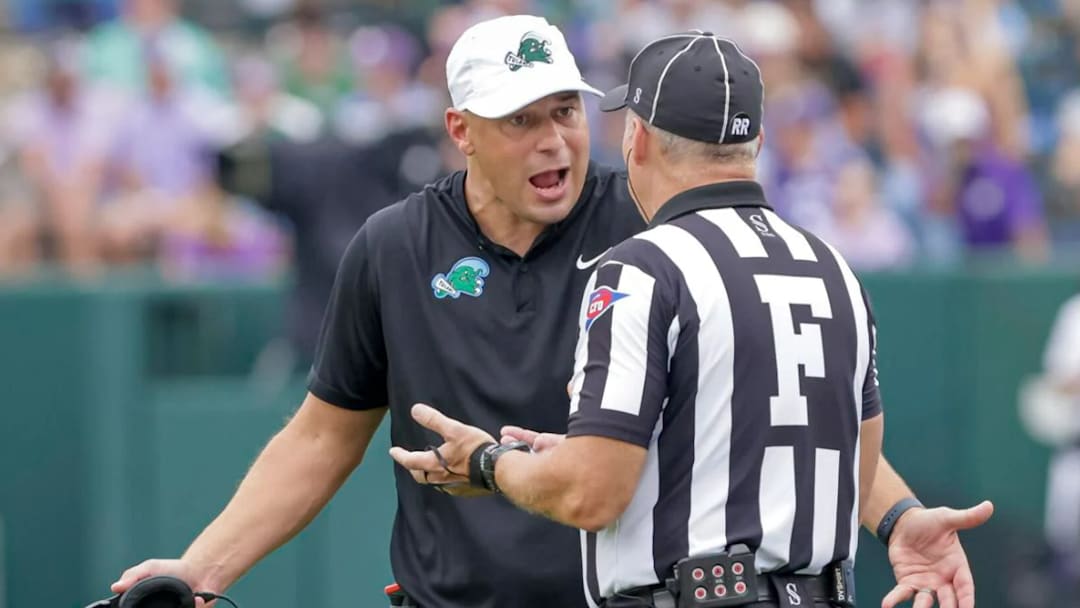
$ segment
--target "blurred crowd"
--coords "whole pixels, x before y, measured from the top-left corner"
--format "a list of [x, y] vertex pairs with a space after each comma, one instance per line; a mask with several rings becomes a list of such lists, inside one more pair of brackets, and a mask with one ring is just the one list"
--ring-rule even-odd
[[[628, 62], [647, 40], [668, 33], [699, 27], [734, 39], [761, 65], [766, 85], [766, 142], [759, 176], [778, 212], [830, 240], [858, 269], [879, 271], [919, 264], [955, 265], [986, 257], [1042, 264], [1080, 248], [1080, 0], [546, 0], [382, 1], [234, 0], [225, 3], [172, 0], [9, 0], [0, 27], [0, 275], [26, 275], [47, 264], [90, 278], [105, 266], [153, 261], [170, 277], [266, 276], [294, 265], [321, 296], [345, 243], [368, 214], [463, 163], [442, 133], [442, 113], [447, 104], [444, 61], [452, 42], [471, 23], [503, 13], [526, 12], [543, 15], [562, 27], [589, 81], [602, 89], [624, 79]], [[621, 117], [599, 114], [589, 103], [594, 160], [620, 165]]]

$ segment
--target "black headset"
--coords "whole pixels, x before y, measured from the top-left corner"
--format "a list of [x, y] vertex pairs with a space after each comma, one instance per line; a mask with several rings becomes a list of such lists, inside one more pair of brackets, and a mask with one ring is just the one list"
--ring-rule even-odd
[[156, 576], [139, 581], [124, 593], [90, 604], [85, 608], [195, 608], [195, 599], [199, 598], [208, 601], [220, 599], [236, 607], [235, 603], [228, 597], [206, 592], [194, 592], [188, 584], [181, 579], [169, 576]]

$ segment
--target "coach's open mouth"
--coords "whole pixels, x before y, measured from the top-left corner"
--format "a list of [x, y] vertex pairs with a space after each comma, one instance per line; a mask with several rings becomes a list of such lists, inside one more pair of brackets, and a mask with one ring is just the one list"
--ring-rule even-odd
[[562, 199], [566, 189], [566, 180], [569, 170], [568, 166], [557, 169], [549, 170], [538, 173], [530, 177], [529, 181], [541, 199], [550, 202], [558, 201]]

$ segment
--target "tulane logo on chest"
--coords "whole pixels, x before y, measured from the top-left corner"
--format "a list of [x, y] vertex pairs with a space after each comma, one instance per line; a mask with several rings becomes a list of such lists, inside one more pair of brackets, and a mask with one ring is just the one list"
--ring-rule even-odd
[[478, 297], [482, 294], [485, 283], [484, 278], [490, 274], [490, 268], [487, 262], [477, 257], [466, 257], [457, 261], [447, 273], [437, 273], [430, 283], [436, 298], [443, 299], [448, 297], [456, 299], [463, 295]]

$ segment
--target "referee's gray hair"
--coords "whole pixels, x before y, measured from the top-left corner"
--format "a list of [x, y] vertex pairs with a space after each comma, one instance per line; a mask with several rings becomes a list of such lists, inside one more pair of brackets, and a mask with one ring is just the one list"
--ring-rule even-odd
[[[660, 151], [662, 155], [670, 160], [678, 162], [690, 160], [695, 160], [719, 164], [753, 164], [756, 160], [759, 150], [759, 139], [737, 144], [716, 144], [685, 138], [650, 124], [642, 118], [638, 117], [645, 129], [655, 136], [660, 146]], [[633, 112], [626, 112], [628, 123]]]

